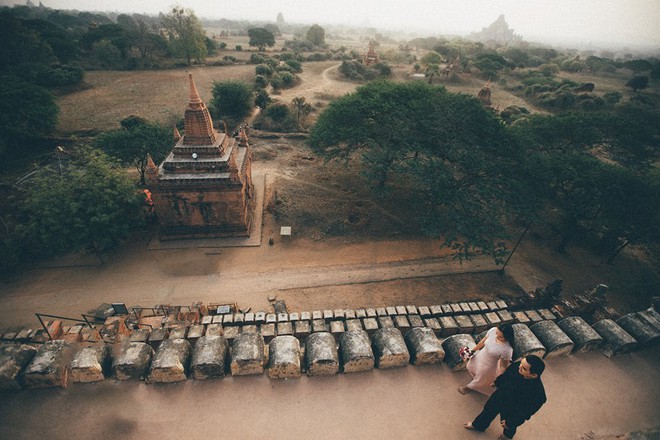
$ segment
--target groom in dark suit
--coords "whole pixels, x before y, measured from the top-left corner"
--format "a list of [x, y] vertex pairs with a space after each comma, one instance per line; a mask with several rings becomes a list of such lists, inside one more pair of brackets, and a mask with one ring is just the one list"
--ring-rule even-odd
[[465, 422], [464, 428], [484, 432], [499, 413], [503, 429], [503, 433], [500, 439], [512, 439], [516, 433], [516, 429], [537, 412], [546, 401], [545, 390], [540, 377], [545, 368], [543, 360], [536, 356], [530, 355], [517, 362], [511, 364], [503, 374], [496, 378], [494, 385], [497, 389], [489, 398], [480, 414], [471, 422]]

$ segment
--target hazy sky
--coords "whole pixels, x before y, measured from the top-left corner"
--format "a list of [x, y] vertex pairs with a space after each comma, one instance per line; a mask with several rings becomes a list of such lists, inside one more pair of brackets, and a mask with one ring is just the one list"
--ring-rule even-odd
[[[417, 29], [420, 34], [465, 34], [482, 29], [504, 14], [510, 27], [527, 40], [556, 42], [567, 41], [582, 44], [614, 43], [618, 46], [642, 46], [660, 48], [660, 0], [408, 0], [252, 0], [230, 1], [195, 0], [58, 0], [42, 0], [43, 4], [54, 9], [68, 9], [151, 13], [165, 12], [175, 3], [194, 10], [198, 17], [275, 21], [278, 12], [282, 12], [286, 22], [327, 24], [331, 23], [366, 24], [376, 28]], [[24, 0], [0, 0], [0, 5], [25, 4]], [[36, 4], [40, 0], [31, 0]]]

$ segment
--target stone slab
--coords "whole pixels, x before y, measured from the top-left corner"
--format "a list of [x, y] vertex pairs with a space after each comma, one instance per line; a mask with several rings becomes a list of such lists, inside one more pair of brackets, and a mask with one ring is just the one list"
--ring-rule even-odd
[[543, 317], [535, 310], [526, 310], [525, 312], [528, 317], [530, 320], [531, 324], [539, 322], [543, 320]]
[[342, 373], [352, 373], [369, 371], [373, 370], [375, 361], [373, 352], [371, 346], [371, 342], [367, 333], [363, 330], [344, 332], [339, 339], [339, 351]]
[[507, 310], [503, 309], [496, 312], [502, 324], [509, 324], [514, 322], [515, 320], [513, 315]]
[[56, 387], [67, 387], [69, 378], [69, 366], [74, 356], [77, 349], [77, 345], [70, 342], [59, 340], [55, 340], [46, 342], [41, 346], [24, 371], [23, 378], [25, 386], [29, 388]]
[[557, 323], [557, 324], [575, 344], [573, 352], [578, 353], [589, 351], [596, 348], [599, 348], [603, 341], [602, 337], [583, 319], [577, 316], [572, 316], [563, 319]]
[[380, 328], [385, 328], [394, 327], [394, 323], [391, 317], [387, 316], [379, 316], [378, 319], [378, 323]]
[[432, 314], [430, 308], [426, 306], [419, 306], [418, 309], [419, 315], [423, 318], [428, 318], [432, 317]]
[[[400, 305], [395, 307], [395, 314], [400, 315], [405, 315], [407, 314], [407, 310], [405, 306]], [[388, 309], [388, 312], [390, 308], [386, 308]], [[391, 313], [387, 313], [391, 315], [392, 315]]]
[[349, 331], [359, 331], [364, 330], [361, 321], [358, 319], [350, 319], [346, 321], [346, 330]]
[[70, 366], [70, 378], [73, 383], [86, 383], [102, 381], [105, 379], [105, 373], [109, 371], [110, 347], [105, 344], [95, 344], [95, 345], [82, 348], [76, 353]]
[[423, 321], [420, 315], [414, 314], [409, 314], [408, 316], [408, 320], [410, 324], [411, 327], [423, 327], [425, 326]]
[[487, 329], [489, 327], [489, 323], [485, 318], [484, 316], [478, 313], [476, 314], [470, 315], [470, 319], [471, 319], [474, 325], [474, 333], [480, 333]]
[[221, 378], [225, 376], [225, 372], [227, 368], [229, 347], [227, 340], [221, 335], [207, 335], [199, 338], [196, 343], [193, 351], [190, 369], [192, 377], [196, 380], [202, 380], [214, 378]]
[[289, 335], [275, 337], [269, 344], [268, 357], [268, 377], [271, 379], [279, 379], [296, 378], [301, 376], [301, 358], [300, 341], [294, 337]]
[[530, 320], [528, 316], [522, 311], [516, 311], [512, 313], [512, 314], [516, 323], [529, 324]]
[[223, 328], [223, 336], [231, 343], [241, 332], [241, 327], [235, 326], [228, 326]]
[[294, 322], [294, 334], [300, 341], [304, 341], [308, 337], [311, 332], [311, 322], [306, 320], [304, 321], [298, 321]]
[[637, 313], [630, 313], [618, 319], [616, 323], [637, 340], [640, 348], [656, 345], [660, 340], [660, 333], [648, 320], [643, 318]]
[[532, 332], [539, 339], [546, 349], [545, 357], [549, 358], [565, 356], [569, 355], [573, 350], [574, 346], [574, 342], [568, 337], [554, 321], [548, 320], [535, 323], [529, 327]]
[[156, 352], [153, 358], [149, 374], [149, 381], [156, 383], [168, 383], [184, 381], [187, 379], [187, 375], [191, 352], [191, 345], [186, 339], [168, 339], [162, 343]]
[[404, 367], [410, 362], [410, 355], [404, 338], [401, 332], [396, 328], [385, 328], [376, 331], [372, 338], [372, 346], [375, 359], [375, 366], [380, 369], [384, 369]]
[[24, 344], [17, 344], [10, 343], [6, 344], [0, 344], [0, 389], [8, 390], [11, 389], [19, 389], [23, 387], [21, 373], [30, 363], [37, 353], [37, 349], [32, 346]]
[[205, 335], [208, 336], [223, 336], [224, 334], [224, 330], [221, 324], [211, 324], [206, 327]]
[[327, 324], [325, 320], [321, 319], [316, 319], [312, 321], [312, 333], [324, 332], [328, 332], [329, 330], [328, 324]]
[[277, 336], [283, 336], [287, 335], [292, 336], [294, 332], [293, 329], [293, 323], [288, 321], [284, 322], [278, 322], [277, 325], [276, 330]]
[[145, 343], [148, 342], [148, 341], [151, 331], [148, 327], [142, 327], [144, 328], [139, 328], [133, 331], [130, 336], [129, 339], [130, 342], [141, 342]]
[[437, 318], [429, 317], [431, 318], [428, 318], [424, 319], [424, 325], [434, 331], [434, 332], [438, 337], [440, 335], [442, 331], [442, 327], [439, 322]]
[[260, 327], [260, 333], [264, 339], [265, 343], [269, 343], [276, 335], [276, 328], [274, 323], [271, 323], [267, 324], [262, 324]]
[[369, 334], [373, 334], [379, 328], [378, 323], [378, 322], [375, 318], [371, 317], [370, 318], [366, 318], [362, 319], [362, 324], [364, 328], [364, 330], [368, 332]]
[[346, 320], [354, 319], [358, 318], [357, 317], [355, 310], [349, 309], [344, 311], [345, 313], [346, 314], [344, 316]]
[[496, 326], [500, 325], [502, 322], [499, 316], [496, 312], [487, 312], [483, 314], [483, 315], [488, 324], [489, 327]]
[[361, 308], [362, 309], [357, 309], [355, 312], [355, 317], [359, 319], [362, 319], [367, 317], [367, 313], [365, 309]]
[[393, 318], [395, 327], [399, 329], [402, 333], [406, 334], [405, 333], [411, 326], [408, 319], [406, 315], [395, 315]]
[[513, 362], [517, 361], [526, 356], [531, 355], [535, 355], [539, 357], [544, 357], [546, 352], [546, 348], [526, 325], [521, 323], [511, 324], [514, 332], [513, 357]]
[[433, 317], [438, 317], [444, 314], [444, 312], [441, 306], [439, 305], [431, 305], [429, 309]]
[[458, 326], [458, 333], [472, 333], [474, 329], [474, 325], [471, 319], [467, 315], [461, 314], [463, 315], [458, 315], [454, 316], [454, 320], [455, 320]]
[[264, 339], [261, 334], [249, 333], [241, 333], [236, 337], [231, 345], [230, 353], [231, 353], [230, 371], [233, 376], [254, 375], [264, 374]]
[[372, 318], [379, 316], [376, 309], [371, 308], [367, 308], [366, 311], [367, 317]]
[[312, 376], [333, 375], [338, 373], [339, 369], [339, 360], [336, 342], [332, 334], [325, 332], [314, 333], [308, 337], [305, 343], [305, 366], [307, 375]]
[[542, 320], [550, 320], [555, 321], [557, 318], [554, 313], [553, 313], [548, 309], [539, 309], [538, 311], [537, 309], [538, 314], [544, 319]]
[[154, 352], [153, 348], [148, 344], [137, 342], [130, 342], [117, 348], [117, 352], [113, 353], [112, 370], [114, 377], [118, 380], [122, 380], [141, 379], [146, 377]]
[[410, 355], [411, 363], [415, 365], [433, 364], [440, 363], [443, 359], [445, 354], [440, 341], [432, 330], [427, 328], [412, 328], [404, 336]]
[[608, 357], [610, 357], [630, 352], [636, 349], [638, 345], [636, 339], [615, 322], [610, 319], [605, 319], [595, 323], [592, 327], [603, 339], [603, 343], [601, 347], [602, 352]]
[[453, 317], [449, 316], [442, 316], [437, 319], [442, 327], [442, 336], [450, 336], [456, 334], [458, 331], [459, 327], [457, 323]]
[[345, 326], [344, 321], [340, 320], [336, 321], [331, 321], [330, 324], [330, 333], [334, 335], [339, 335], [345, 332]]

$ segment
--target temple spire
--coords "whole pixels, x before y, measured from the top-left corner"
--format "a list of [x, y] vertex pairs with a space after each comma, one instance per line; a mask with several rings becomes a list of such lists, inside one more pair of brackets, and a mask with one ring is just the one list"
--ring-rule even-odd
[[173, 135], [175, 142], [179, 141], [181, 138], [182, 137], [177, 127], [175, 126], [174, 125], [173, 131]]
[[196, 108], [200, 106], [203, 102], [201, 99], [197, 90], [191, 73], [189, 73], [190, 92], [189, 95], [189, 104], [191, 108]]

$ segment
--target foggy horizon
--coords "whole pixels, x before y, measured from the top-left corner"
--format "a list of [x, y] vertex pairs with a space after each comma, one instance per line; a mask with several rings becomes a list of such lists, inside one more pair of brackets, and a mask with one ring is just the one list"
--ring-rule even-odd
[[[475, 0], [463, 2], [456, 8], [456, 3], [445, 0], [410, 0], [404, 4], [393, 0], [352, 2], [348, 0], [281, 0], [276, 2], [261, 0], [229, 3], [220, 8], [205, 0], [146, 0], [139, 2], [131, 0], [42, 0], [44, 6], [53, 9], [123, 13], [137, 13], [153, 15], [166, 12], [175, 4], [193, 10], [199, 19], [223, 19], [275, 23], [277, 14], [281, 12], [286, 23], [297, 24], [341, 25], [376, 28], [379, 32], [394, 31], [423, 36], [454, 35], [468, 36], [471, 32], [478, 32], [492, 23], [501, 15], [505, 16], [508, 26], [528, 42], [608, 49], [627, 48], [660, 52], [660, 3], [656, 0], [583, 0], [577, 3], [570, 0], [526, 0]], [[26, 0], [0, 0], [0, 6], [26, 5]], [[31, 0], [36, 6], [40, 0]]]

